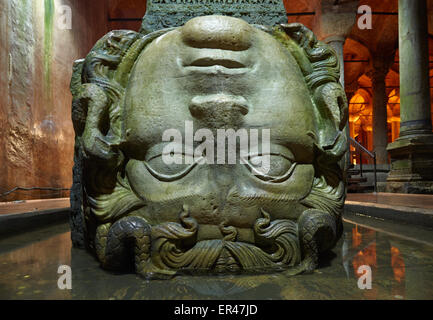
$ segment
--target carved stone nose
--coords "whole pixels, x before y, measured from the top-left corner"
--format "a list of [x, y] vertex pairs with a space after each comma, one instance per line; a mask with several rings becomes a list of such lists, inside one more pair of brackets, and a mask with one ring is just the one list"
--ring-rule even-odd
[[181, 28], [182, 41], [189, 46], [197, 48], [203, 48], [220, 49], [238, 51], [247, 50], [251, 45], [253, 29], [248, 23], [240, 19], [224, 16], [212, 15], [214, 16], [207, 16], [197, 17], [190, 20]]

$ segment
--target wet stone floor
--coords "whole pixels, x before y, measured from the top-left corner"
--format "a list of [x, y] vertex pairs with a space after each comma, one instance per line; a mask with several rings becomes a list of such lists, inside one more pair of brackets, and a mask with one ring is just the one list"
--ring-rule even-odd
[[[240, 275], [205, 277], [201, 276], [180, 276], [170, 280], [157, 280], [147, 281], [133, 274], [112, 274], [100, 269], [97, 261], [85, 251], [71, 247], [69, 227], [67, 223], [48, 227], [34, 231], [0, 240], [0, 299], [184, 299], [357, 299], [433, 299], [433, 231], [408, 225], [401, 225], [358, 215], [346, 216], [343, 236], [334, 249], [323, 257], [319, 269], [312, 274], [289, 277], [281, 273], [266, 275]], [[57, 273], [59, 265], [67, 265], [72, 267], [72, 290], [58, 288], [58, 280], [61, 275]], [[369, 265], [372, 277], [371, 289], [359, 289], [358, 284], [360, 275], [357, 271]]]

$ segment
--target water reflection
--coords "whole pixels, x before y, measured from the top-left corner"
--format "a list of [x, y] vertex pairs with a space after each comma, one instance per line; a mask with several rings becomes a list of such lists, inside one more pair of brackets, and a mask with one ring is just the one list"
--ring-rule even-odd
[[[133, 274], [111, 274], [99, 268], [98, 262], [83, 250], [71, 248], [70, 232], [57, 233], [53, 227], [53, 236], [45, 240], [34, 241], [23, 247], [6, 252], [2, 248], [11, 246], [7, 239], [0, 242], [0, 263], [0, 299], [7, 299], [421, 299], [432, 299], [433, 269], [433, 251], [431, 246], [393, 237], [366, 227], [345, 223], [345, 231], [341, 240], [331, 254], [326, 255], [320, 268], [313, 274], [290, 277], [282, 273], [267, 275], [243, 275], [235, 276], [199, 277], [182, 276], [169, 280], [146, 281]], [[57, 286], [58, 275], [57, 271], [58, 265], [69, 264], [72, 268], [72, 290], [60, 290]], [[371, 266], [373, 286], [371, 290], [360, 290], [357, 285], [359, 275], [358, 268], [363, 265]]]
[[[343, 264], [347, 275], [352, 274], [358, 279], [365, 273], [359, 271], [361, 266], [370, 266], [372, 273], [372, 278], [373, 284], [377, 277], [382, 282], [390, 284], [391, 288], [389, 294], [392, 298], [401, 299], [405, 298], [405, 266], [404, 259], [397, 245], [392, 245], [388, 237], [371, 229], [355, 225], [345, 232], [342, 249]], [[364, 297], [368, 299], [377, 299], [381, 296], [385, 295], [389, 292], [378, 292], [383, 289], [379, 286], [373, 286], [371, 290], [364, 290]], [[351, 264], [353, 274], [349, 270], [349, 261]]]
[[[71, 298], [71, 292], [65, 291], [60, 291], [57, 286], [57, 265], [71, 264], [71, 248], [70, 233], [66, 232], [46, 239], [29, 244], [19, 249], [7, 252], [0, 255], [0, 299], [58, 299]], [[8, 241], [7, 239], [1, 242]]]

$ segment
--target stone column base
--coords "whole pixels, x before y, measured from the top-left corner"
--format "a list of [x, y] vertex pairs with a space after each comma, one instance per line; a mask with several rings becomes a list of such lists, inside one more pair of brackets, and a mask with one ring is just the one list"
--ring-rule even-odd
[[415, 181], [411, 182], [388, 182], [386, 183], [385, 192], [395, 193], [418, 194], [433, 194], [433, 181]]
[[386, 192], [410, 193], [433, 194], [433, 134], [420, 135], [401, 137], [389, 145], [387, 149], [391, 157], [391, 170], [387, 179]]

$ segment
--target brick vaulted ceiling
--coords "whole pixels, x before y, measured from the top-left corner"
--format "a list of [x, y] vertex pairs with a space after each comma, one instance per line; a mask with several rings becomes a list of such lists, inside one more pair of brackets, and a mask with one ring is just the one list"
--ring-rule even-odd
[[[371, 7], [373, 12], [372, 29], [359, 29], [355, 23], [344, 46], [345, 62], [345, 81], [348, 86], [355, 84], [364, 87], [372, 87], [368, 77], [362, 76], [372, 69], [371, 59], [373, 55], [378, 54], [387, 55], [396, 51], [395, 62], [392, 66], [387, 78], [387, 86], [392, 87], [398, 86], [398, 7], [398, 0], [359, 0], [359, 6], [366, 5]], [[108, 0], [108, 29], [127, 29], [138, 30], [141, 24], [140, 20], [146, 12], [146, 0]], [[288, 22], [298, 22], [302, 23], [314, 31], [314, 19], [322, 0], [283, 0], [288, 16]], [[428, 6], [430, 61], [433, 61], [433, 0], [427, 0]], [[336, 6], [349, 0], [335, 0]]]

